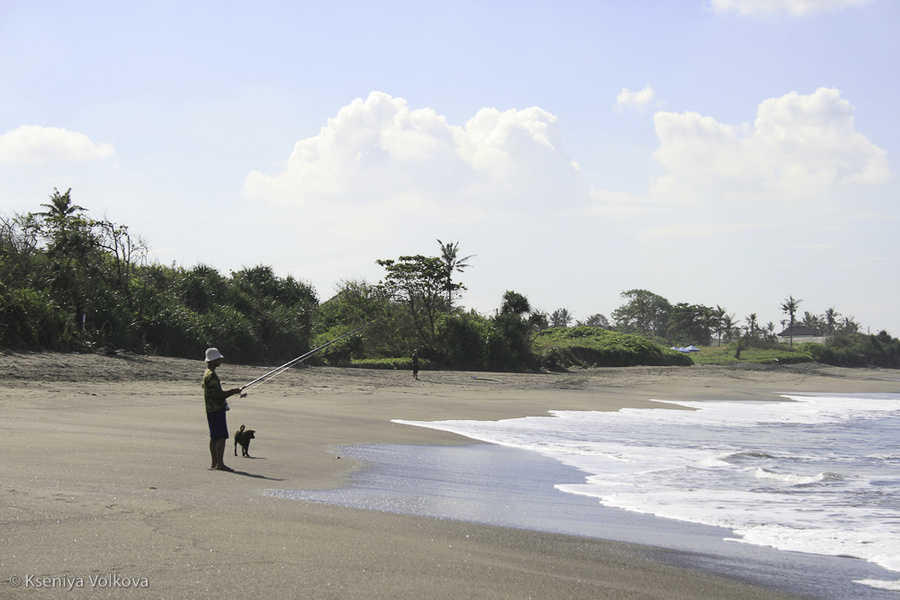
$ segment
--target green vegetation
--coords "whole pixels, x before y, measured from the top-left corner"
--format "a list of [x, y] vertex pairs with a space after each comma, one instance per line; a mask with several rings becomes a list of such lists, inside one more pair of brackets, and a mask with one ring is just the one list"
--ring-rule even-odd
[[654, 366], [673, 365], [684, 366], [694, 364], [690, 356], [664, 347], [638, 335], [614, 332], [587, 326], [578, 326], [571, 328], [554, 328], [541, 331], [534, 337], [534, 345], [541, 355], [543, 364], [549, 368], [565, 368], [575, 365], [588, 367], [593, 366]]
[[[379, 358], [377, 359], [363, 359], [353, 360], [350, 367], [387, 370], [412, 370], [412, 363], [411, 358]], [[420, 359], [419, 366], [421, 370], [427, 370], [433, 368], [429, 361]]]
[[825, 344], [818, 344], [808, 343], [801, 346], [803, 350], [809, 353], [816, 361], [837, 366], [854, 367], [871, 367], [900, 368], [900, 340], [893, 338], [886, 332], [882, 331], [876, 335], [852, 334], [829, 339]]
[[742, 348], [739, 359], [735, 357], [737, 344], [735, 342], [722, 346], [699, 347], [699, 352], [690, 354], [695, 364], [720, 365], [735, 364], [741, 362], [760, 364], [791, 364], [814, 361], [812, 356], [799, 347], [792, 348], [782, 344], [773, 344], [768, 347], [756, 347]]
[[212, 268], [201, 264], [189, 269], [146, 263], [147, 244], [131, 235], [127, 227], [88, 217], [84, 208], [73, 203], [69, 192], [54, 192], [45, 212], [0, 219], [0, 347], [65, 351], [113, 351], [120, 350], [192, 358], [202, 357], [205, 348], [214, 344], [224, 349], [230, 360], [263, 364], [283, 363], [308, 348], [317, 301], [312, 287], [293, 279], [276, 277], [270, 267], [260, 266], [233, 272], [227, 278]]
[[737, 342], [719, 346], [699, 347], [699, 352], [690, 354], [695, 364], [725, 365], [743, 362], [762, 364], [793, 364], [807, 362], [816, 362], [834, 366], [900, 368], [900, 341], [883, 331], [876, 335], [870, 335], [855, 333], [831, 337], [824, 343], [808, 342], [791, 346], [787, 344], [769, 342], [759, 339], [752, 340], [742, 339], [741, 345], [740, 359], [736, 358], [737, 350]]
[[[807, 312], [799, 319], [799, 300], [789, 296], [780, 308], [788, 318], [789, 343], [779, 343], [774, 323], [760, 324], [751, 312], [744, 328], [724, 308], [674, 302], [641, 288], [622, 292], [623, 305], [611, 312], [611, 320], [598, 313], [572, 327], [573, 316], [563, 307], [549, 314], [532, 308], [525, 295], [507, 290], [491, 317], [462, 309], [456, 301], [465, 286], [456, 279], [473, 256], [460, 257], [459, 244], [439, 241], [441, 256], [412, 255], [374, 261], [386, 270], [381, 282], [344, 281], [336, 295], [322, 303], [309, 283], [276, 276], [271, 267], [259, 265], [224, 275], [202, 263], [190, 268], [148, 262], [148, 245], [122, 225], [93, 218], [66, 193], [55, 190], [41, 212], [0, 218], [0, 348], [92, 352], [126, 351], [199, 359], [207, 346], [219, 346], [230, 360], [252, 364], [278, 365], [367, 323], [364, 335], [347, 336], [310, 359], [311, 363], [372, 368], [410, 369], [412, 350], [418, 350], [421, 368], [504, 371], [526, 371], [584, 366], [727, 364], [736, 362], [783, 363], [814, 361], [843, 366], [875, 366], [900, 368], [900, 342], [885, 332], [864, 336], [855, 320], [829, 308], [822, 316]], [[796, 343], [795, 337], [811, 333], [827, 340], [823, 343]], [[670, 350], [670, 346], [698, 345], [702, 351], [690, 355]]]

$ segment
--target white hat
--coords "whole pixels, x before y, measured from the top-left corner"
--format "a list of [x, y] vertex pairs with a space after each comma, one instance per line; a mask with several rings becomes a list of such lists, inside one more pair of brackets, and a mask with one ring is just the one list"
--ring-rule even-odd
[[212, 347], [207, 349], [205, 354], [205, 358], [206, 362], [211, 362], [211, 361], [224, 358], [223, 356], [217, 348]]

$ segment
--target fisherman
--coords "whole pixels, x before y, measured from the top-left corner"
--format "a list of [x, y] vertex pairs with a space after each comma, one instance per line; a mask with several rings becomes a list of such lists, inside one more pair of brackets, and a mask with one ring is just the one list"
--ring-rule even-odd
[[414, 349], [411, 360], [412, 362], [412, 367], [414, 380], [418, 380], [419, 362], [418, 353], [418, 349]]
[[233, 470], [224, 464], [224, 456], [226, 441], [229, 437], [227, 426], [226, 413], [229, 409], [226, 399], [237, 394], [242, 398], [247, 396], [240, 388], [233, 388], [229, 390], [223, 390], [218, 376], [214, 370], [223, 363], [224, 357], [217, 348], [211, 347], [206, 350], [205, 357], [207, 366], [203, 379], [203, 388], [206, 411], [210, 434], [210, 440], [209, 447], [212, 460], [211, 469], [233, 472]]

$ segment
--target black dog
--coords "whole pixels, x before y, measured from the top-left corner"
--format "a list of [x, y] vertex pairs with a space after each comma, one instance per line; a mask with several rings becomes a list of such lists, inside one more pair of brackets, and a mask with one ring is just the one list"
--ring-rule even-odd
[[242, 457], [250, 457], [248, 452], [250, 440], [255, 439], [255, 430], [250, 429], [246, 430], [244, 425], [241, 425], [240, 430], [234, 435], [234, 452], [237, 457], [237, 447], [239, 443], [242, 448]]

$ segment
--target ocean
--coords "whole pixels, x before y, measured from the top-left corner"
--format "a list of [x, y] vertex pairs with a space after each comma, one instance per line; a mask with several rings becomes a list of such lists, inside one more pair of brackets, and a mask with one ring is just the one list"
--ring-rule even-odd
[[492, 421], [394, 421], [399, 424], [452, 432], [487, 444], [457, 447], [368, 446], [345, 450], [374, 466], [359, 475], [347, 490], [278, 492], [292, 497], [383, 510], [621, 540], [684, 551], [689, 564], [821, 598], [900, 598], [900, 427], [900, 394], [786, 394], [778, 401], [657, 401], [660, 408], [607, 411], [551, 411], [547, 415]]

